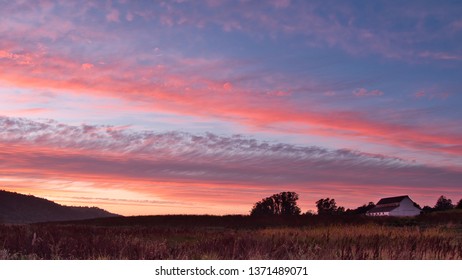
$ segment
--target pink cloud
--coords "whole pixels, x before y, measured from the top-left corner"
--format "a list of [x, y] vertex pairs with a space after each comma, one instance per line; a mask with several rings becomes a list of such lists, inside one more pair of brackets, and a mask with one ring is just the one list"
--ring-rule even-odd
[[267, 92], [267, 95], [274, 96], [282, 97], [291, 96], [291, 93], [287, 91], [284, 91], [281, 90], [277, 91], [273, 91]]
[[419, 99], [425, 97], [425, 95], [426, 95], [424, 91], [420, 91], [414, 94], [415, 98]]
[[[276, 143], [263, 142], [240, 136], [224, 137], [212, 134], [196, 135], [178, 132], [156, 133], [148, 131], [138, 132], [118, 127], [85, 125], [71, 126], [51, 121], [36, 122], [25, 119], [0, 117], [0, 158], [8, 158], [7, 164], [0, 164], [0, 174], [32, 179], [53, 180], [79, 180], [91, 182], [121, 184], [128, 181], [133, 191], [150, 193], [159, 191], [152, 185], [161, 184], [170, 188], [163, 188], [162, 195], [168, 200], [188, 201], [205, 195], [215, 201], [226, 192], [227, 197], [234, 197], [238, 200], [247, 199], [250, 206], [254, 201], [247, 195], [259, 196], [264, 188], [270, 193], [290, 184], [292, 189], [302, 192], [315, 192], [322, 188], [324, 192], [351, 188], [363, 193], [375, 193], [382, 187], [394, 186], [417, 193], [424, 191], [435, 191], [435, 186], [441, 191], [457, 191], [462, 177], [462, 171], [449, 168], [427, 166], [384, 155], [363, 153], [346, 149], [336, 150]], [[355, 194], [350, 199], [358, 198]]]
[[126, 17], [125, 17], [127, 21], [131, 22], [132, 20], [133, 22], [134, 16], [132, 13], [128, 12], [126, 15]]
[[379, 90], [372, 90], [368, 91], [367, 89], [363, 88], [358, 88], [353, 91], [353, 94], [358, 97], [367, 96], [379, 96], [383, 95], [383, 92]]
[[[102, 95], [134, 102], [146, 110], [151, 110], [204, 117], [216, 117], [223, 116], [227, 121], [231, 121], [247, 126], [271, 129], [272, 124], [284, 123], [300, 126], [295, 133], [308, 134], [316, 133], [321, 136], [333, 136], [344, 138], [363, 136], [364, 141], [427, 151], [438, 151], [452, 154], [462, 152], [455, 148], [462, 137], [453, 131], [432, 133], [433, 129], [425, 127], [414, 127], [367, 118], [367, 112], [339, 111], [331, 110], [327, 113], [323, 110], [304, 107], [291, 99], [282, 99], [278, 96], [269, 95], [257, 88], [249, 88], [233, 85], [233, 95], [215, 95], [218, 90], [225, 90], [222, 79], [212, 79], [207, 77], [229, 68], [229, 62], [203, 59], [189, 59], [175, 58], [166, 66], [158, 68], [134, 65], [128, 60], [99, 64], [98, 71], [78, 71], [82, 66], [81, 62], [64, 57], [23, 52], [23, 56], [30, 58], [30, 63], [26, 64], [14, 59], [8, 59], [1, 61], [0, 68], [4, 70], [1, 79], [9, 84], [29, 88], [39, 88], [72, 91], [94, 96]], [[379, 96], [384, 93], [379, 90], [369, 90], [360, 87], [353, 93], [357, 96]], [[181, 73], [175, 70], [181, 68]], [[310, 129], [303, 128], [310, 125]]]
[[[126, 179], [131, 178], [145, 180], [152, 179], [169, 182], [188, 182], [221, 184], [226, 182], [235, 184], [250, 183], [258, 185], [268, 185], [291, 184], [296, 185], [338, 183], [365, 185], [370, 184], [376, 185], [391, 184], [407, 186], [434, 187], [436, 179], [439, 186], [458, 187], [457, 179], [462, 176], [459, 172], [419, 165], [396, 158], [347, 150], [329, 150], [316, 147], [303, 147], [279, 143], [271, 144], [239, 136], [223, 137], [212, 134], [198, 135], [175, 132], [166, 133], [138, 132], [111, 126], [94, 126], [90, 125], [70, 126], [51, 121], [37, 122], [21, 119], [0, 117], [0, 144], [5, 145], [15, 144], [8, 150], [3, 149], [3, 157], [7, 153], [10, 159], [8, 166], [3, 166], [3, 172], [7, 169], [24, 170], [38, 174], [56, 174], [61, 176], [108, 177]], [[412, 175], [413, 181], [405, 179]], [[330, 170], [337, 170], [334, 175]], [[395, 176], [388, 176], [391, 171]]]
[[93, 68], [94, 66], [93, 64], [89, 63], [83, 63], [81, 66], [82, 69], [85, 70], [89, 70]]
[[[381, 17], [365, 19], [373, 24], [374, 32], [367, 26], [361, 26], [356, 19], [361, 15], [361, 10], [352, 8], [343, 3], [331, 8], [331, 13], [323, 15], [318, 12], [324, 8], [322, 2], [304, 1], [292, 6], [290, 0], [273, 0], [271, 1], [255, 2], [241, 1], [235, 4], [221, 1], [211, 1], [204, 5], [200, 3], [192, 3], [188, 6], [181, 1], [152, 3], [151, 9], [139, 4], [124, 5], [124, 12], [111, 8], [103, 17], [110, 22], [119, 22], [121, 13], [125, 13], [125, 20], [132, 21], [134, 14], [150, 21], [158, 21], [166, 26], [189, 25], [201, 28], [205, 26], [219, 26], [228, 31], [238, 30], [252, 35], [265, 36], [294, 35], [306, 39], [306, 43], [318, 47], [329, 46], [339, 48], [351, 54], [360, 55], [366, 53], [379, 54], [388, 58], [413, 60], [424, 58], [442, 60], [460, 60], [461, 54], [439, 50], [415, 51], [424, 43], [437, 40], [443, 42], [451, 39], [460, 26], [457, 9], [448, 12], [445, 28], [429, 34], [424, 28], [416, 28], [411, 32], [398, 32], [390, 28], [389, 22]], [[52, 5], [44, 5], [37, 3], [8, 4], [2, 7], [6, 22], [5, 26], [14, 27], [17, 34], [27, 34], [33, 37], [45, 37], [56, 40], [64, 36], [73, 36], [75, 40], [87, 39], [93, 28], [73, 25], [72, 19], [79, 19], [93, 9], [104, 9], [104, 3], [87, 2], [83, 4], [71, 2], [59, 2], [61, 17], [54, 15]], [[394, 19], [406, 18], [418, 25], [431, 15], [440, 17], [438, 9], [427, 11], [428, 7], [410, 4], [414, 10], [398, 9], [392, 5], [384, 5]], [[33, 23], [34, 27], [27, 26], [22, 22], [15, 22], [13, 17], [5, 16], [19, 11]], [[280, 8], [277, 19], [268, 12], [268, 8]], [[79, 30], [80, 37], [72, 30]], [[100, 32], [103, 37], [108, 33]], [[317, 28], [306, 28], [313, 25]]]
[[419, 53], [419, 57], [425, 58], [429, 58], [439, 60], [450, 60], [457, 61], [462, 60], [462, 55], [452, 53], [442, 52], [435, 52], [425, 51]]
[[5, 50], [0, 50], [0, 58], [11, 58], [11, 56], [10, 52], [9, 52]]
[[107, 21], [110, 22], [120, 22], [119, 15], [120, 17], [120, 14], [118, 10], [113, 8], [111, 8], [109, 12], [106, 16]]
[[30, 116], [52, 111], [51, 109], [45, 108], [41, 108], [37, 107], [35, 108], [30, 108], [18, 109], [14, 109], [4, 110], [3, 113], [7, 114], [10, 116], [22, 116], [26, 115]]
[[243, 28], [239, 22], [240, 21], [228, 21], [223, 24], [223, 30], [227, 32], [230, 32], [234, 30], [239, 30]]
[[431, 89], [427, 91], [419, 91], [413, 95], [417, 99], [427, 98], [425, 99], [429, 100], [447, 100], [445, 99], [449, 98], [450, 94], [446, 92], [442, 92], [438, 91], [435, 89]]
[[291, 0], [273, 0], [272, 3], [276, 8], [286, 8], [290, 6], [291, 2]]
[[230, 82], [227, 82], [223, 84], [223, 89], [226, 90], [230, 90], [234, 87], [233, 86]]
[[27, 65], [32, 63], [30, 62], [34, 59], [34, 55], [30, 53], [18, 53], [8, 50], [2, 49], [4, 50], [0, 49], [0, 58], [7, 59], [14, 62], [15, 63], [21, 65]]

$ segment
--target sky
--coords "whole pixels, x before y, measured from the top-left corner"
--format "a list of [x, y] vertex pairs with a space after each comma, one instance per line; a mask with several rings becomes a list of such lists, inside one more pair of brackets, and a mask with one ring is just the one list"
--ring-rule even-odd
[[0, 1], [0, 188], [43, 197], [66, 205], [97, 206], [122, 215], [177, 214], [248, 214], [254, 203], [273, 194], [285, 191], [297, 191], [302, 211], [315, 210], [315, 201], [327, 197], [334, 198], [339, 206], [354, 208], [387, 196], [409, 195], [417, 204], [433, 206], [441, 194], [456, 202], [462, 198], [462, 5], [459, 1], [326, 1], [271, 0], [199, 1]]

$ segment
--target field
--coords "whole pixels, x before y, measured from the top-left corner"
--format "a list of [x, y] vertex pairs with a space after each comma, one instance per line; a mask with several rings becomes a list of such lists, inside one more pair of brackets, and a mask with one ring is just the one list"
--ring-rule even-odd
[[109, 218], [76, 222], [54, 223], [23, 225], [0, 225], [0, 259], [330, 259], [434, 259], [462, 259], [462, 212], [455, 211], [446, 213], [435, 213], [413, 218], [322, 217], [316, 216], [304, 216], [287, 219], [279, 218], [254, 218], [246, 216], [162, 216], [119, 218]]

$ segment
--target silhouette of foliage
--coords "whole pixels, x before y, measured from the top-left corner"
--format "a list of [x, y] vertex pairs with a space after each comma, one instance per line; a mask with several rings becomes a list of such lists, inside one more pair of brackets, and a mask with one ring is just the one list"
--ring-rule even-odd
[[365, 204], [355, 209], [348, 209], [346, 212], [347, 214], [360, 215], [366, 214], [367, 212], [368, 211], [375, 207], [375, 204], [372, 202], [367, 203], [369, 204]]
[[425, 213], [429, 213], [434, 211], [434, 208], [433, 208], [429, 206], [424, 206], [422, 209], [423, 212]]
[[449, 210], [454, 208], [454, 205], [452, 204], [452, 200], [445, 197], [446, 196], [442, 196], [444, 195], [440, 196], [435, 205], [434, 208], [436, 211], [440, 211]]
[[462, 199], [460, 199], [456, 206], [457, 209], [462, 209]]
[[299, 215], [301, 211], [297, 205], [297, 201], [299, 198], [298, 194], [294, 192], [280, 192], [282, 193], [272, 195], [272, 196], [263, 199], [259, 202], [255, 203], [251, 211], [250, 216], [270, 216], [275, 215], [288, 216]]
[[343, 214], [345, 211], [344, 207], [337, 207], [335, 200], [336, 199], [324, 198], [326, 199], [321, 199], [317, 201], [316, 200], [316, 205], [318, 213], [318, 215], [330, 215]]

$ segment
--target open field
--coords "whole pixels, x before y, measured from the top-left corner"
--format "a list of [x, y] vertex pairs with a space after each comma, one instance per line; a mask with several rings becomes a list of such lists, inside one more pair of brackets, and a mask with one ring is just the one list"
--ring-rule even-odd
[[435, 213], [415, 218], [388, 218], [372, 219], [364, 217], [333, 217], [303, 216], [290, 219], [270, 219], [239, 216], [216, 217], [212, 216], [166, 216], [115, 218], [110, 218], [68, 223], [56, 223], [25, 225], [0, 225], [0, 259], [458, 259], [462, 259], [462, 212], [455, 211], [446, 213]]

